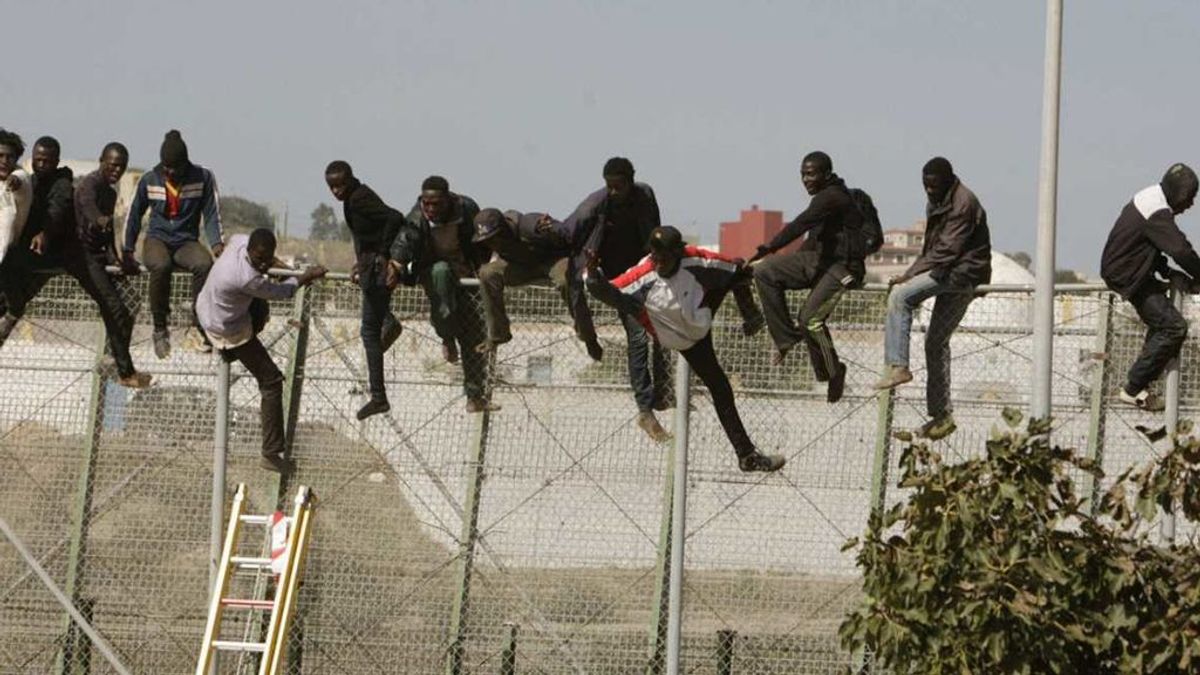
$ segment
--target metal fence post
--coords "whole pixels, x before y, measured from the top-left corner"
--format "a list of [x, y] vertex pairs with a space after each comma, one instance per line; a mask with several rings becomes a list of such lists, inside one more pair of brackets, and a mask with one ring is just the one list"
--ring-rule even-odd
[[[1104, 293], [1099, 300], [1099, 308], [1093, 352], [1090, 356], [1095, 362], [1097, 366], [1092, 373], [1090, 385], [1090, 412], [1086, 456], [1099, 467], [1103, 468], [1104, 443], [1107, 409], [1105, 403], [1110, 383], [1110, 355], [1112, 339], [1112, 311], [1115, 297], [1110, 293]], [[1096, 497], [1100, 491], [1099, 479], [1090, 475], [1084, 483], [1084, 497], [1089, 500], [1092, 513], [1096, 512], [1098, 501]]]
[[486, 410], [475, 416], [478, 421], [475, 427], [472, 445], [472, 456], [467, 466], [466, 483], [467, 493], [465, 499], [458, 560], [458, 586], [453, 602], [449, 630], [449, 642], [445, 672], [449, 675], [461, 675], [467, 625], [475, 549], [478, 538], [478, 519], [480, 499], [485, 474], [484, 467], [490, 422], [490, 412]]
[[518, 624], [511, 622], [506, 622], [505, 625], [508, 631], [508, 638], [502, 655], [501, 662], [500, 675], [515, 675], [516, 671], [517, 639], [519, 628]]
[[[1165, 420], [1169, 443], [1175, 443], [1179, 419], [1180, 393], [1180, 357], [1176, 356], [1167, 366], [1165, 384]], [[1176, 525], [1174, 512], [1164, 512], [1160, 528], [1160, 537], [1162, 545], [1169, 545], [1174, 544]], [[1175, 309], [1182, 313], [1184, 294], [1176, 289], [1172, 288], [1169, 296]]]
[[736, 631], [726, 629], [717, 631], [717, 638], [716, 671], [717, 675], [732, 675], [733, 671], [733, 662], [734, 646], [737, 633]]
[[677, 451], [673, 442], [666, 454], [666, 470], [663, 483], [662, 512], [655, 567], [655, 581], [654, 604], [650, 629], [649, 652], [646, 671], [647, 675], [661, 675], [664, 666], [669, 596], [670, 565], [672, 552], [673, 486], [673, 477], [674, 459]]
[[870, 501], [870, 514], [874, 516], [882, 513], [886, 506], [886, 497], [888, 485], [888, 474], [889, 470], [891, 437], [894, 413], [894, 391], [890, 389], [879, 392], [878, 412], [874, 455], [872, 465], [872, 469]]
[[[210, 575], [209, 594], [215, 592], [218, 576], [218, 570], [222, 553], [224, 536], [224, 507], [229, 421], [230, 381], [230, 364], [222, 358], [217, 358], [216, 419], [214, 432], [212, 489], [210, 509]], [[213, 654], [210, 673], [219, 673], [219, 654]]]
[[675, 394], [676, 400], [674, 434], [674, 469], [673, 474], [670, 567], [668, 602], [668, 619], [666, 647], [666, 674], [677, 675], [680, 671], [680, 662], [682, 623], [682, 586], [684, 570], [686, 523], [687, 473], [690, 413], [690, 367], [681, 353], [677, 358], [675, 381]]
[[[99, 368], [92, 372], [87, 426], [88, 434], [84, 449], [84, 460], [78, 481], [69, 546], [64, 591], [74, 607], [81, 607], [80, 589], [85, 565], [87, 539], [92, 507], [93, 487], [93, 477], [104, 424], [104, 413], [106, 382]], [[64, 629], [67, 637], [59, 652], [57, 671], [58, 675], [70, 675], [87, 671], [76, 668], [80, 661], [80, 656], [88, 651], [86, 634], [76, 629], [69, 615], [64, 620]], [[99, 352], [103, 355], [106, 339], [103, 333], [99, 341]], [[90, 608], [86, 618], [91, 621]]]

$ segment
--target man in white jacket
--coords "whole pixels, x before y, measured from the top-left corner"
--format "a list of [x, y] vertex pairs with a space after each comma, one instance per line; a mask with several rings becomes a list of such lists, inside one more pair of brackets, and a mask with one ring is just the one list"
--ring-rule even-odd
[[0, 262], [2, 264], [10, 246], [18, 240], [26, 222], [32, 200], [32, 184], [27, 174], [16, 165], [24, 151], [24, 143], [18, 134], [0, 128]]

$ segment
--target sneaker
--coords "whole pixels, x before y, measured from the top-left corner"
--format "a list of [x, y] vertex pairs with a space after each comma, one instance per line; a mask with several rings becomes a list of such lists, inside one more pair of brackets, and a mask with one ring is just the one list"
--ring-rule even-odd
[[847, 372], [847, 367], [842, 363], [838, 363], [835, 370], [830, 379], [827, 386], [827, 402], [831, 403], [835, 403], [841, 399], [844, 392], [845, 380]]
[[442, 343], [442, 354], [445, 361], [449, 363], [457, 363], [459, 356], [458, 350], [456, 344], [452, 341]]
[[674, 395], [668, 393], [664, 393], [655, 397], [652, 406], [653, 410], [658, 411], [665, 411], [675, 407]]
[[356, 412], [356, 417], [360, 422], [372, 416], [390, 411], [390, 403], [385, 399], [381, 400], [375, 399], [371, 399]]
[[1134, 395], [1129, 394], [1123, 386], [1119, 394], [1119, 400], [1122, 402], [1150, 412], [1156, 412], [1163, 411], [1165, 407], [1165, 403], [1162, 398], [1145, 389]]
[[782, 468], [786, 463], [786, 459], [780, 455], [765, 455], [756, 451], [750, 454], [739, 457], [738, 463], [741, 471], [746, 472], [775, 472]]
[[600, 362], [603, 357], [604, 351], [602, 346], [597, 339], [594, 339], [585, 341], [585, 347], [588, 354], [591, 359], [596, 362]]
[[500, 405], [491, 401], [479, 398], [469, 398], [466, 404], [466, 411], [469, 413], [479, 413], [487, 411], [497, 411], [501, 409]]
[[403, 326], [398, 320], [393, 323], [389, 323], [386, 329], [381, 336], [381, 344], [383, 352], [387, 352], [403, 333]]
[[664, 443], [670, 440], [671, 436], [660, 424], [652, 411], [644, 411], [638, 413], [637, 420], [637, 424], [655, 443]]
[[159, 330], [155, 329], [152, 338], [154, 353], [158, 359], [165, 359], [169, 357], [171, 350], [170, 337], [169, 330], [165, 329]]
[[10, 314], [6, 314], [2, 317], [0, 317], [0, 346], [2, 346], [14, 329], [19, 321], [20, 319]]
[[127, 376], [118, 377], [118, 383], [122, 386], [135, 389], [143, 389], [150, 385], [152, 378], [152, 374], [137, 371]]
[[944, 438], [956, 431], [957, 427], [952, 415], [948, 413], [940, 417], [928, 421], [915, 432], [916, 436], [936, 441]]
[[878, 390], [887, 390], [908, 382], [912, 380], [913, 376], [908, 367], [902, 366], [888, 366], [887, 373], [873, 386]]
[[765, 326], [765, 319], [760, 313], [743, 321], [742, 328], [743, 335], [747, 337], [751, 337], [759, 333]]
[[195, 347], [197, 352], [205, 354], [209, 354], [213, 352], [213, 346], [211, 341], [205, 332], [201, 330], [198, 330], [199, 336], [199, 340]]
[[778, 367], [782, 366], [789, 352], [791, 351], [792, 347], [785, 348], [777, 349], [772, 356], [771, 365], [774, 367]]
[[296, 466], [294, 461], [285, 457], [277, 455], [265, 455], [260, 458], [259, 464], [262, 469], [283, 475], [288, 475], [294, 472]]

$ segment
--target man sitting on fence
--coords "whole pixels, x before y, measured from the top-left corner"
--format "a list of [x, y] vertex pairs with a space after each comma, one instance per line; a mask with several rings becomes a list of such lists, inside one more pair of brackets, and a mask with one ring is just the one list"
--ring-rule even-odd
[[255, 378], [261, 392], [262, 468], [285, 474], [294, 469], [294, 463], [286, 455], [282, 398], [284, 377], [257, 336], [266, 325], [269, 315], [269, 300], [291, 298], [298, 288], [326, 275], [326, 270], [320, 266], [309, 268], [299, 276], [276, 282], [266, 276], [267, 270], [281, 263], [275, 259], [276, 238], [270, 230], [260, 228], [248, 235], [240, 234], [230, 237], [226, 251], [217, 259], [197, 299], [196, 310], [201, 326], [226, 362], [240, 361]]
[[[1176, 164], [1170, 167], [1159, 183], [1139, 191], [1123, 209], [1113, 226], [1102, 254], [1101, 275], [1108, 287], [1130, 302], [1147, 327], [1147, 335], [1141, 352], [1129, 371], [1126, 383], [1119, 393], [1120, 401], [1151, 411], [1164, 410], [1162, 398], [1148, 391], [1149, 384], [1160, 376], [1168, 363], [1179, 354], [1188, 332], [1188, 323], [1166, 295], [1167, 285], [1155, 277], [1157, 272], [1185, 292], [1197, 292], [1200, 278], [1200, 257], [1175, 222], [1175, 216], [1182, 214], [1193, 205], [1200, 183], [1195, 172], [1185, 164]], [[1170, 269], [1167, 255], [1187, 273]]]
[[482, 266], [478, 274], [489, 337], [479, 347], [482, 352], [512, 340], [509, 320], [504, 301], [505, 286], [520, 286], [547, 279], [557, 288], [574, 322], [576, 336], [582, 341], [593, 360], [600, 361], [604, 352], [598, 340], [580, 280], [570, 268], [576, 242], [571, 226], [542, 213], [522, 213], [489, 208], [481, 211], [475, 218], [474, 242], [493, 250], [492, 260]]
[[600, 268], [600, 258], [590, 251], [585, 276], [590, 291], [600, 300], [640, 322], [655, 341], [664, 347], [678, 350], [708, 389], [718, 417], [738, 457], [739, 468], [746, 472], [757, 471], [772, 472], [782, 468], [786, 460], [781, 455], [764, 455], [757, 450], [745, 429], [737, 409], [732, 387], [714, 352], [712, 333], [713, 316], [725, 294], [730, 291], [741, 294], [748, 292], [749, 271], [742, 263], [698, 247], [686, 246], [677, 228], [667, 226], [654, 229], [649, 238], [650, 256], [610, 281]]
[[909, 364], [909, 347], [913, 313], [925, 299], [936, 297], [925, 338], [927, 381], [927, 411], [930, 418], [918, 431], [918, 435], [935, 440], [948, 436], [956, 429], [950, 398], [950, 339], [975, 295], [974, 287], [989, 282], [991, 275], [991, 245], [986, 213], [976, 196], [957, 178], [949, 161], [936, 156], [925, 164], [922, 171], [923, 187], [928, 198], [926, 232], [922, 253], [903, 274], [889, 281], [892, 287], [888, 300], [885, 333], [886, 372], [875, 388], [882, 390], [890, 389], [913, 379]]

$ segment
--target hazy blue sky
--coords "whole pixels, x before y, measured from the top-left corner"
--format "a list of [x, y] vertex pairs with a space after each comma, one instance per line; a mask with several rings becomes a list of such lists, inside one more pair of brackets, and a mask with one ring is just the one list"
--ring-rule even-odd
[[[42, 2], [4, 3], [7, 63], [0, 71], [1, 124], [26, 136], [56, 135], [67, 157], [93, 157], [108, 139], [127, 142], [136, 165], [153, 166], [164, 131], [181, 128], [194, 161], [215, 170], [224, 192], [290, 207], [292, 231], [307, 229], [310, 210], [329, 197], [321, 177], [327, 161], [342, 157], [393, 205], [408, 208], [424, 176], [438, 172], [483, 205], [566, 214], [599, 183], [602, 162], [612, 154], [626, 155], [658, 193], [665, 220], [707, 234], [754, 202], [793, 215], [808, 202], [798, 183], [798, 160], [807, 150], [825, 149], [840, 175], [873, 194], [887, 226], [906, 226], [924, 213], [918, 167], [933, 154], [946, 155], [989, 210], [994, 244], [1002, 250], [1034, 248], [1045, 4], [1037, 0], [704, 2], [686, 1], [342, 2]], [[1200, 164], [1195, 67], [1200, 61], [1200, 1], [1066, 0], [1059, 265], [1095, 271], [1105, 234], [1123, 203], [1176, 160]], [[1186, 232], [1198, 221], [1193, 213], [1182, 218]]]

